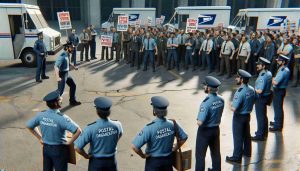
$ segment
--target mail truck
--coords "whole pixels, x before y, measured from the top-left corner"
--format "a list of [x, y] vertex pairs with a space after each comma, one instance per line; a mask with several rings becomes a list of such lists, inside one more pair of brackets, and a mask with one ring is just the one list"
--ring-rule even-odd
[[44, 42], [48, 51], [48, 54], [52, 55], [58, 52], [62, 48], [60, 40], [61, 38], [61, 33], [49, 27], [42, 14], [38, 6], [24, 4], [14, 3], [0, 3], [0, 60], [4, 60], [21, 59], [23, 63], [27, 66], [32, 67], [36, 65], [36, 56], [33, 50], [34, 44], [38, 38], [37, 33], [42, 32], [44, 37]]

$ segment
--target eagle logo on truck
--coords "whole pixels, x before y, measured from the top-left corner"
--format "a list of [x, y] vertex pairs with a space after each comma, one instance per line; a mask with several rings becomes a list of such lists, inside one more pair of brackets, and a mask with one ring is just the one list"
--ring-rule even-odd
[[271, 16], [268, 22], [267, 26], [270, 27], [277, 27], [281, 26], [281, 25], [287, 17], [288, 16]]
[[198, 18], [198, 25], [213, 25], [216, 18], [216, 14], [201, 14], [203, 15], [199, 15]]
[[140, 15], [141, 14], [130, 14], [129, 17], [129, 22], [132, 21], [133, 22], [138, 20]]

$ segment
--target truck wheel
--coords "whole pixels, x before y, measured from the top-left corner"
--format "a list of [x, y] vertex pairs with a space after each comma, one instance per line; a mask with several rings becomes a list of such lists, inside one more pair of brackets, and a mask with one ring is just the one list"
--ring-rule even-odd
[[36, 65], [36, 56], [33, 50], [27, 50], [23, 52], [22, 57], [21, 59], [23, 64], [28, 67], [35, 67]]

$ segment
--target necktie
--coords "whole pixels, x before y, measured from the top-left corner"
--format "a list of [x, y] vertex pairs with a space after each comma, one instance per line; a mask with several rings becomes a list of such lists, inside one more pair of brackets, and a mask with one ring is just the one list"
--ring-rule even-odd
[[148, 42], [147, 47], [148, 45], [147, 50], [151, 49], [150, 48], [150, 45], [149, 40], [151, 39], [148, 39]]
[[240, 49], [239, 48], [239, 53], [237, 54], [240, 54], [244, 44], [243, 42], [242, 45]]
[[208, 41], [207, 39], [206, 44], [205, 51], [207, 51], [208, 45]]
[[115, 42], [115, 33], [113, 33], [113, 42]]
[[86, 34], [84, 32], [84, 41], [86, 38]]
[[223, 54], [225, 52], [227, 41], [225, 41], [225, 44], [223, 48]]
[[181, 44], [183, 44], [183, 36], [181, 34]]

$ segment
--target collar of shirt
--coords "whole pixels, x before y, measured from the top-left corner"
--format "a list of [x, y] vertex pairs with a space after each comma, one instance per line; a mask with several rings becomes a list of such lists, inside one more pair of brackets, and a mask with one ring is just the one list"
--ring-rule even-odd
[[48, 111], [52, 113], [52, 112], [55, 113], [60, 113], [60, 110], [58, 109], [49, 109]]
[[211, 93], [207, 96], [212, 97], [213, 97], [217, 96], [217, 93]]
[[154, 122], [162, 122], [166, 121], [166, 118], [156, 118], [156, 119], [152, 121]]
[[266, 70], [262, 70], [259, 74], [260, 77], [263, 73], [266, 73]]
[[109, 118], [105, 119], [100, 118], [96, 120], [98, 121], [95, 121], [101, 123], [106, 122], [110, 120]]

